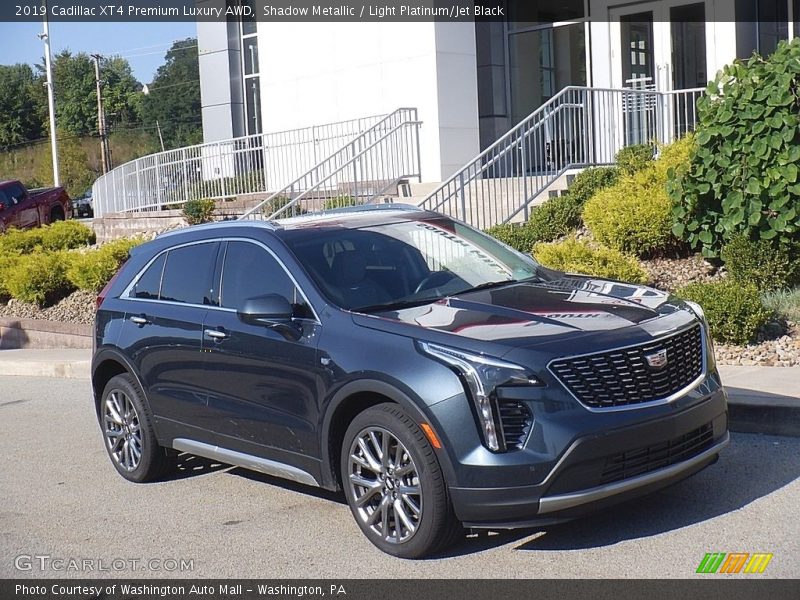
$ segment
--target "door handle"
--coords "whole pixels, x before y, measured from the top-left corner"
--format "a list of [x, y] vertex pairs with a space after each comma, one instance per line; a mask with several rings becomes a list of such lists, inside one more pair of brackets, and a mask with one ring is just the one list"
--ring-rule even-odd
[[226, 339], [229, 335], [225, 332], [220, 330], [212, 329], [206, 329], [204, 332], [206, 336], [219, 341]]
[[145, 315], [140, 315], [142, 316], [132, 316], [130, 317], [130, 321], [138, 325], [142, 326], [148, 324], [149, 322]]

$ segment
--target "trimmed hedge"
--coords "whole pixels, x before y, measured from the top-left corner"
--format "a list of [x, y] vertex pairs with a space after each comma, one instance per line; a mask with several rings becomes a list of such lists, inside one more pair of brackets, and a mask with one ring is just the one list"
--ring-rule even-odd
[[12, 229], [0, 235], [0, 254], [6, 255], [11, 254], [23, 255], [33, 252], [37, 249], [51, 251], [74, 249], [90, 245], [95, 243], [95, 235], [92, 229], [75, 221], [61, 221], [54, 224], [26, 230]]
[[688, 137], [662, 149], [659, 159], [651, 162], [634, 174], [624, 175], [612, 186], [598, 192], [584, 207], [583, 219], [597, 241], [615, 249], [642, 257], [660, 256], [675, 252], [682, 248], [682, 243], [673, 235], [672, 204], [667, 192], [667, 183], [670, 173], [686, 167], [693, 143], [692, 138]]
[[533, 231], [524, 224], [508, 224], [497, 225], [486, 230], [487, 234], [519, 251], [527, 254], [531, 252], [534, 245], [537, 241], [533, 234]]
[[66, 251], [50, 252], [42, 252], [38, 251], [18, 257], [16, 264], [5, 272], [5, 286], [12, 297], [24, 302], [36, 304], [40, 306], [53, 303], [71, 291], [71, 287], [66, 275], [70, 260]]
[[743, 345], [754, 340], [758, 332], [770, 319], [772, 313], [763, 304], [756, 286], [751, 284], [746, 285], [731, 278], [712, 282], [700, 282], [687, 285], [676, 293], [679, 297], [696, 302], [701, 305], [706, 315], [713, 338], [719, 342]]
[[568, 192], [573, 201], [579, 206], [583, 205], [598, 192], [616, 183], [620, 175], [620, 170], [616, 167], [598, 167], [586, 169], [578, 174], [569, 187]]
[[119, 269], [128, 257], [130, 249], [139, 244], [142, 240], [132, 239], [120, 239], [106, 244], [95, 250], [83, 253], [74, 253], [70, 258], [70, 263], [67, 269], [67, 278], [71, 285], [80, 290], [100, 291]]
[[735, 236], [721, 249], [721, 257], [729, 274], [734, 280], [745, 284], [750, 283], [754, 285], [761, 291], [768, 291], [787, 288], [797, 283], [800, 278], [800, 264], [797, 257], [793, 257], [793, 252], [785, 245], [766, 240], [753, 241], [746, 235], [740, 234]]
[[635, 257], [626, 255], [614, 249], [598, 245], [593, 245], [586, 241], [570, 238], [564, 241], [555, 243], [538, 243], [534, 246], [533, 255], [544, 266], [561, 271], [584, 274], [602, 278], [643, 284], [648, 282], [647, 273]]
[[626, 147], [620, 150], [615, 157], [615, 161], [619, 169], [625, 174], [632, 175], [645, 168], [654, 160], [653, 147], [648, 144], [640, 144]]

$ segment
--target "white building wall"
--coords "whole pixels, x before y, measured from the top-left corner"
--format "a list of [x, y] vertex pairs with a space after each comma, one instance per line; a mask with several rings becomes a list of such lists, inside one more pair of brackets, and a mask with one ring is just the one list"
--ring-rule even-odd
[[259, 22], [258, 27], [263, 131], [275, 131], [390, 112], [399, 107], [416, 107], [423, 124], [421, 131], [422, 176], [424, 181], [440, 181], [479, 152], [477, 85], [474, 27], [472, 23], [280, 23]]

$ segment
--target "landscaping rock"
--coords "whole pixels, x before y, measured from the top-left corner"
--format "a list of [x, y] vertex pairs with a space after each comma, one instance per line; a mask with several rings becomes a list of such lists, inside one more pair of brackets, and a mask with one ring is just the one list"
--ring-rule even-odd
[[724, 276], [724, 271], [718, 269], [699, 255], [694, 255], [686, 258], [671, 259], [665, 258], [646, 260], [642, 262], [650, 277], [651, 285], [662, 290], [673, 292], [689, 283], [710, 281]]
[[51, 307], [41, 308], [33, 304], [24, 303], [14, 299], [9, 300], [7, 304], [0, 303], [0, 316], [5, 316], [29, 319], [34, 319], [74, 323], [92, 324], [94, 320], [96, 293], [84, 291], [76, 291]]

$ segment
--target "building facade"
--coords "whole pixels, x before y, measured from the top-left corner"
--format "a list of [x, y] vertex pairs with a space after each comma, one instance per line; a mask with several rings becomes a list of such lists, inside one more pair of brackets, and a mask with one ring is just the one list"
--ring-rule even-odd
[[[526, 5], [525, 22], [515, 11], [521, 2], [507, 0], [505, 22], [348, 23], [282, 23], [233, 20], [225, 23], [198, 23], [204, 137], [206, 142], [386, 113], [401, 107], [416, 107], [424, 124], [421, 133], [422, 176], [425, 181], [442, 181], [567, 85], [668, 90], [704, 87], [717, 71], [734, 59], [772, 52], [779, 41], [800, 35], [800, 0], [555, 0]], [[197, 4], [225, 4], [225, 0], [198, 0]], [[253, 0], [227, 0], [228, 4]]]

